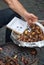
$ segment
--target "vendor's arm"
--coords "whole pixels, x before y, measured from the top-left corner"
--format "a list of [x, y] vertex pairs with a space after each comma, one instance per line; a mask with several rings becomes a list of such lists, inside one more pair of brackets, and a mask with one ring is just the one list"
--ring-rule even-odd
[[20, 0], [5, 0], [5, 1], [12, 10], [16, 12], [25, 19], [28, 23], [37, 21], [38, 20], [36, 16], [34, 14], [27, 12], [27, 11], [22, 5], [19, 1]]

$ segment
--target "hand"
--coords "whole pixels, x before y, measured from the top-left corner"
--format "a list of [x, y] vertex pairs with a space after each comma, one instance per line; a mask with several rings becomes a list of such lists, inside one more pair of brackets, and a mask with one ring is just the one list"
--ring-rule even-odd
[[38, 17], [31, 13], [27, 13], [29, 12], [25, 13], [25, 17], [24, 18], [28, 23], [29, 24], [33, 23], [38, 21]]
[[2, 49], [3, 48], [0, 48], [0, 52]]

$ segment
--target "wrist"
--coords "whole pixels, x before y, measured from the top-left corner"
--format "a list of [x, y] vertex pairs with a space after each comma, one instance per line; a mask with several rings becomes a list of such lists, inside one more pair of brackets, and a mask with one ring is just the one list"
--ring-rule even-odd
[[27, 15], [28, 12], [26, 11], [24, 11], [22, 15], [23, 18], [25, 19]]
[[26, 22], [28, 18], [28, 14], [30, 14], [26, 11], [25, 10], [23, 17]]

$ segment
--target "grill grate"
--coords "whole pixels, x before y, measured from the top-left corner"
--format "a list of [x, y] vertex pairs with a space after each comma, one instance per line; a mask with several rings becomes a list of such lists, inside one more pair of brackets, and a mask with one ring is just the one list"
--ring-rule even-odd
[[[34, 63], [38, 60], [37, 57], [37, 53], [36, 49], [32, 48], [34, 49], [28, 48], [19, 47], [11, 43], [9, 43], [4, 46], [2, 46], [3, 50], [3, 53], [0, 54], [0, 59], [5, 60], [5, 59], [8, 55], [10, 58], [8, 60], [12, 58], [12, 59], [16, 57], [17, 55], [18, 64], [21, 65], [25, 65], [26, 62], [26, 65], [30, 65]], [[31, 54], [31, 51], [34, 50], [36, 51], [36, 54], [35, 55]], [[5, 61], [4, 60], [4, 62], [5, 62]]]

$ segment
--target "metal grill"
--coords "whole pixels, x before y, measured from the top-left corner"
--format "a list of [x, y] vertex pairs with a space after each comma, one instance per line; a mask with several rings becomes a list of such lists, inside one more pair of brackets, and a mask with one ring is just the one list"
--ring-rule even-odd
[[[32, 48], [28, 48], [18, 47], [18, 46], [11, 43], [9, 43], [7, 44], [3, 46], [2, 45], [3, 50], [0, 54], [0, 62], [2, 60], [4, 63], [9, 60], [10, 58], [10, 60], [14, 61], [14, 59], [17, 55], [17, 60], [15, 62], [18, 60], [18, 63], [16, 65], [18, 64], [19, 65], [37, 65], [38, 60], [37, 55], [37, 50], [33, 48], [31, 49]], [[31, 51], [36, 51], [36, 53], [34, 54], [31, 53]], [[8, 58], [9, 56], [9, 59], [7, 59]], [[5, 62], [5, 58], [6, 60]], [[1, 63], [0, 65], [2, 65]], [[11, 65], [10, 63], [9, 65]], [[14, 65], [16, 64], [12, 64]], [[11, 58], [12, 58], [13, 59], [11, 59]], [[5, 65], [6, 65], [6, 64], [5, 63]]]

